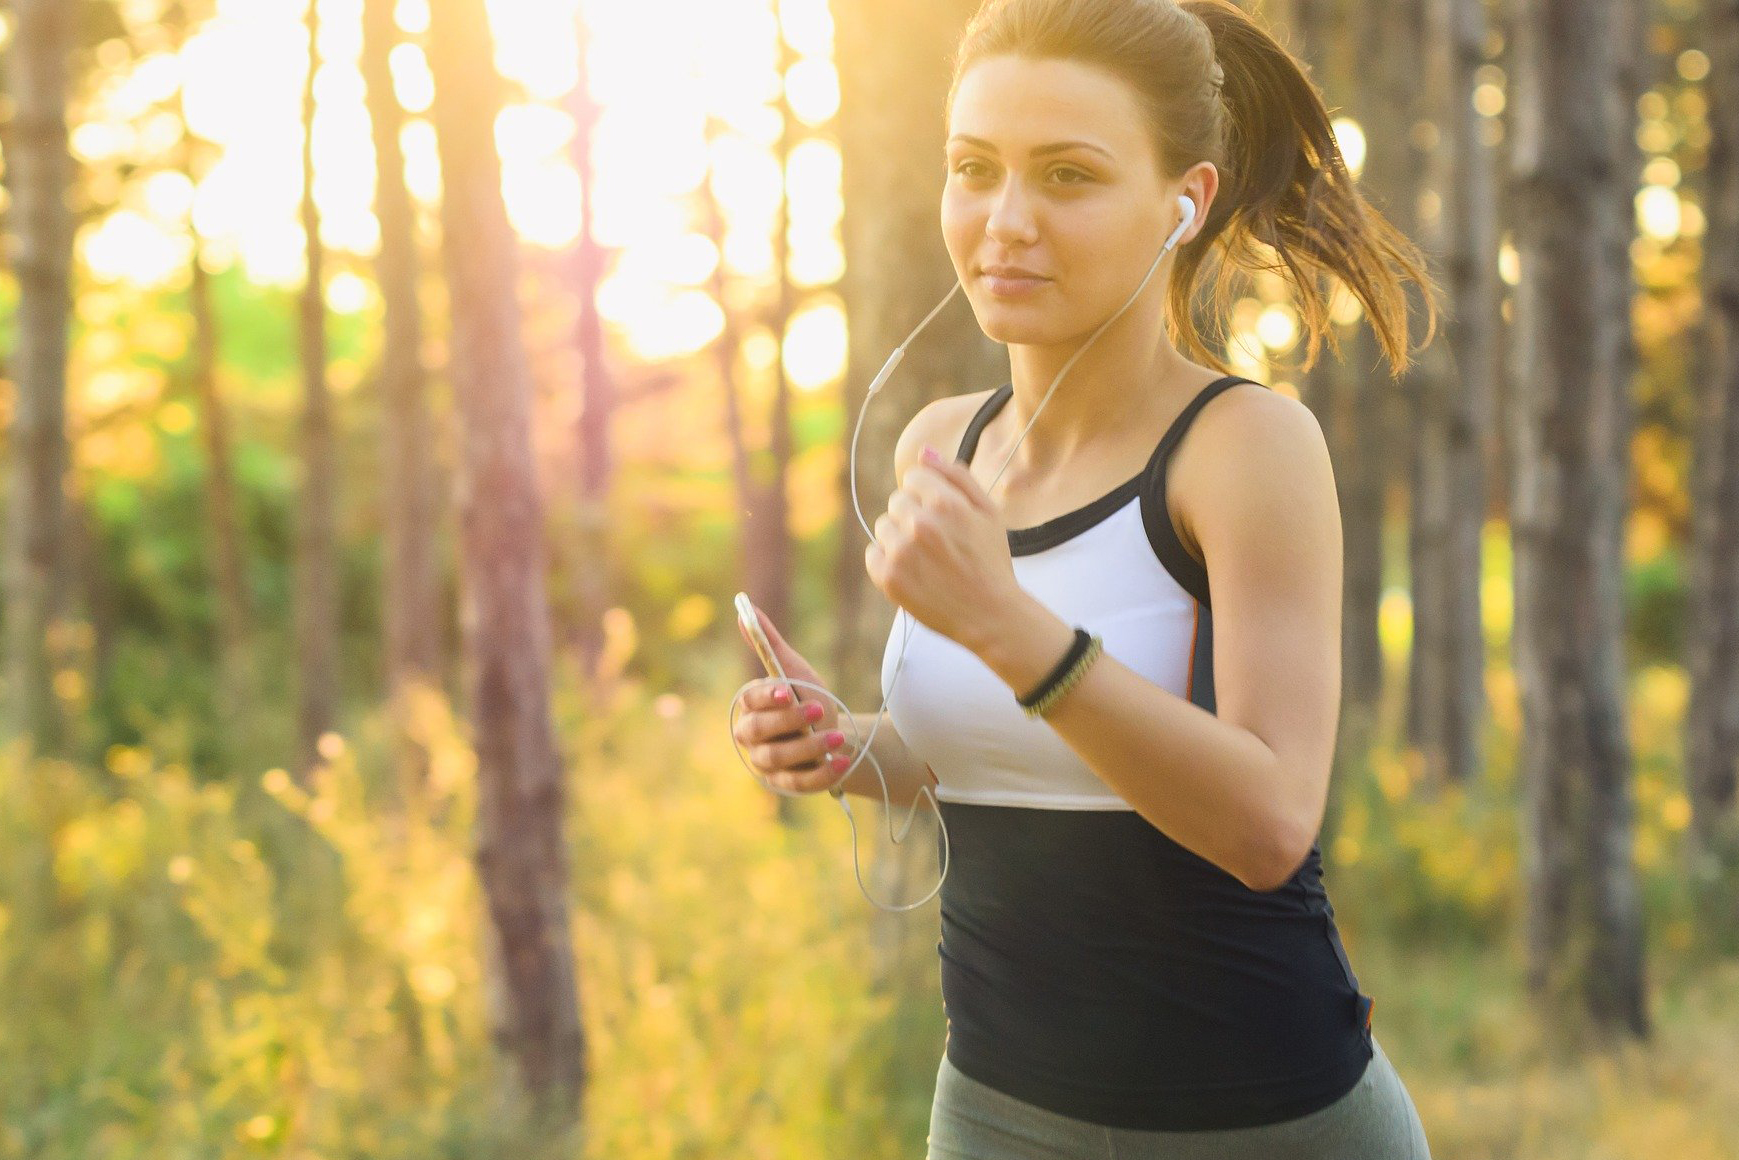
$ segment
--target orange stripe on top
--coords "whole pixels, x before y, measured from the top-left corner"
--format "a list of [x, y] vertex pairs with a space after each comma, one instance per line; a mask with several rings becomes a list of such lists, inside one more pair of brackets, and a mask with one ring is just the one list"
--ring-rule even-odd
[[1197, 643], [1199, 638], [1200, 612], [1201, 605], [1199, 601], [1194, 601], [1194, 617], [1188, 667], [1186, 677], [1186, 700], [1193, 700], [1193, 681], [1195, 670], [1195, 655]]

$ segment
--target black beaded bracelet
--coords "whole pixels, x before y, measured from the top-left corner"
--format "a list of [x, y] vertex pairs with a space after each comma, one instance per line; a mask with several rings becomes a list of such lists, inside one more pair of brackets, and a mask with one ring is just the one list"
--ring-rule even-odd
[[1033, 710], [1071, 670], [1080, 658], [1084, 656], [1092, 642], [1092, 635], [1085, 629], [1076, 625], [1072, 644], [1060, 662], [1037, 688], [1028, 694], [1016, 699], [1024, 710]]

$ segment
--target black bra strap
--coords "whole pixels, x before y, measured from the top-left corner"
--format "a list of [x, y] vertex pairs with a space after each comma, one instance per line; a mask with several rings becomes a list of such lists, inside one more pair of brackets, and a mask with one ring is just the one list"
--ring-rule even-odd
[[1206, 385], [1179, 414], [1155, 450], [1149, 462], [1143, 489], [1143, 517], [1150, 544], [1161, 562], [1183, 588], [1206, 608], [1211, 607], [1208, 576], [1205, 568], [1185, 550], [1169, 515], [1166, 499], [1166, 464], [1202, 407], [1214, 397], [1232, 386], [1255, 381], [1235, 375], [1226, 375]]
[[982, 430], [1012, 395], [1012, 381], [996, 389], [982, 403], [970, 422], [961, 440], [956, 458], [959, 463], [969, 464], [975, 452]]

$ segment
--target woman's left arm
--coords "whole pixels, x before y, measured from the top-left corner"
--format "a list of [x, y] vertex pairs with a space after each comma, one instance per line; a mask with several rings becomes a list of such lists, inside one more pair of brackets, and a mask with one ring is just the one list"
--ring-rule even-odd
[[[1342, 532], [1331, 460], [1316, 418], [1302, 402], [1274, 392], [1242, 392], [1202, 411], [1196, 422], [1187, 521], [1208, 565], [1214, 614], [1213, 669], [1217, 712], [1208, 712], [1103, 653], [1044, 718], [1097, 775], [1167, 836], [1261, 892], [1281, 887], [1307, 856], [1323, 818], [1337, 727], [1341, 674]], [[1019, 695], [1032, 690], [1050, 673], [1072, 642], [1074, 628], [1021, 589], [982, 620], [982, 631], [968, 646]]]

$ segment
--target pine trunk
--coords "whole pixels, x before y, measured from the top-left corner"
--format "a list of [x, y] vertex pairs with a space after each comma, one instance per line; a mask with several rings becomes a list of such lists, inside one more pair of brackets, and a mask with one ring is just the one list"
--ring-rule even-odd
[[[1301, 381], [1301, 398], [1316, 416], [1330, 450], [1342, 510], [1343, 532], [1348, 520], [1349, 483], [1356, 475], [1358, 460], [1350, 451], [1351, 416], [1341, 413], [1349, 408], [1355, 373], [1347, 361], [1349, 344], [1338, 357], [1325, 350]], [[1363, 766], [1375, 733], [1376, 713], [1368, 672], [1363, 680], [1366, 696], [1352, 696], [1343, 685], [1332, 771], [1319, 838], [1325, 849], [1331, 848], [1339, 827], [1347, 784]], [[1295, 52], [1309, 67], [1311, 75], [1330, 109], [1344, 104], [1337, 97], [1349, 87], [1346, 52], [1336, 52], [1334, 0], [1291, 0], [1285, 17]], [[1356, 609], [1348, 595], [1354, 590], [1344, 582], [1354, 568], [1348, 543], [1343, 543], [1342, 638], [1343, 683], [1353, 645], [1352, 627], [1356, 617], [1367, 617], [1363, 628], [1374, 629], [1376, 613], [1363, 593]], [[1362, 541], [1357, 546], [1366, 553], [1371, 545]]]
[[304, 390], [301, 430], [301, 476], [298, 503], [295, 628], [299, 690], [296, 774], [305, 784], [321, 761], [320, 739], [336, 726], [341, 684], [338, 654], [336, 509], [338, 469], [330, 394], [327, 381], [323, 257], [319, 216], [314, 200], [313, 135], [318, 54], [318, 4], [313, 0], [307, 3], [308, 65], [303, 96], [303, 183], [301, 213], [306, 252], [306, 279], [300, 299], [299, 353]]
[[[1343, 694], [1353, 715], [1373, 720], [1386, 678], [1378, 626], [1384, 583], [1384, 538], [1389, 480], [1402, 430], [1398, 424], [1411, 380], [1387, 374], [1367, 318], [1351, 342], [1351, 380], [1341, 450], [1348, 471], [1342, 490], [1345, 601], [1343, 623]], [[1368, 151], [1360, 185], [1366, 197], [1404, 232], [1412, 232], [1414, 152], [1410, 139], [1419, 42], [1417, 0], [1393, 5], [1368, 6], [1360, 10], [1361, 60], [1381, 62], [1380, 67], [1358, 74], [1363, 84], [1354, 94], [1360, 104]]]
[[1514, 197], [1521, 275], [1516, 294], [1513, 536], [1516, 574], [1515, 656], [1523, 709], [1528, 972], [1531, 989], [1547, 1001], [1554, 1027], [1601, 1036], [1647, 1036], [1640, 902], [1632, 853], [1631, 752], [1626, 729], [1622, 586], [1622, 538], [1628, 475], [1628, 380], [1622, 371], [1629, 320], [1629, 264], [1614, 262], [1615, 238], [1630, 227], [1626, 186], [1633, 178], [1622, 143], [1635, 112], [1622, 89], [1618, 47], [1628, 25], [1623, 4], [1600, 0], [1530, 0], [1516, 19]]
[[[1710, 65], [1707, 87], [1711, 136], [1705, 173], [1707, 222], [1703, 266], [1705, 367], [1695, 386], [1698, 402], [1693, 493], [1694, 522], [1687, 660], [1691, 687], [1685, 728], [1686, 774], [1692, 808], [1691, 878], [1702, 890], [1732, 883], [1739, 870], [1739, 816], [1735, 815], [1736, 779], [1739, 775], [1739, 581], [1739, 0], [1705, 0], [1704, 18]], [[1735, 905], [1730, 893], [1724, 902], [1729, 928]]]
[[1481, 613], [1482, 533], [1487, 504], [1486, 473], [1496, 375], [1497, 288], [1494, 173], [1484, 119], [1474, 110], [1474, 92], [1485, 49], [1485, 22], [1482, 5], [1461, 0], [1429, 0], [1427, 85], [1438, 114], [1428, 173], [1436, 212], [1421, 223], [1421, 234], [1444, 267], [1452, 316], [1443, 333], [1450, 365], [1422, 376], [1420, 422], [1416, 437], [1422, 469], [1417, 478], [1415, 564], [1434, 601], [1415, 610], [1414, 671], [1418, 679], [1419, 740], [1430, 784], [1471, 779], [1481, 765], [1485, 712], [1483, 626]]
[[[218, 322], [212, 299], [210, 276], [204, 265], [203, 241], [190, 217], [187, 225], [192, 244], [188, 298], [193, 331], [191, 376], [198, 416], [197, 425], [206, 458], [204, 492], [208, 567], [218, 602], [217, 663], [221, 676], [217, 724], [227, 769], [241, 768], [249, 759], [259, 698], [252, 646], [253, 614], [247, 580], [228, 407], [218, 375]], [[206, 171], [200, 155], [210, 147], [192, 134], [178, 93], [175, 112], [182, 122], [181, 172], [195, 185]], [[177, 8], [168, 16], [177, 50], [186, 43], [188, 13]]]
[[532, 381], [522, 338], [517, 289], [517, 239], [506, 217], [493, 129], [503, 99], [483, 0], [449, 0], [432, 5], [428, 41], [435, 84], [434, 118], [443, 184], [442, 217], [451, 319], [451, 371], [461, 423], [459, 510], [465, 700], [477, 758], [478, 789], [476, 861], [489, 913], [491, 1009], [494, 1042], [513, 1060], [516, 1080], [558, 1125], [577, 1119], [583, 1100], [585, 1053], [568, 908], [568, 874], [562, 827], [565, 796], [548, 701], [550, 638], [546, 597], [544, 527], [531, 436]]
[[55, 660], [51, 637], [65, 563], [62, 527], [68, 454], [65, 410], [71, 269], [74, 223], [65, 195], [74, 174], [67, 133], [67, 60], [72, 40], [74, 9], [61, 0], [13, 0], [13, 38], [5, 57], [5, 85], [12, 110], [6, 126], [5, 179], [9, 195], [10, 265], [19, 285], [10, 368], [14, 389], [8, 436], [9, 479], [7, 488], [4, 555], [6, 740], [27, 736], [38, 753], [59, 753], [66, 736], [54, 689]]
[[376, 267], [383, 303], [383, 345], [377, 380], [382, 406], [382, 479], [386, 680], [393, 721], [400, 786], [410, 790], [424, 783], [429, 757], [415, 719], [418, 690], [438, 690], [442, 687], [441, 588], [436, 548], [439, 517], [433, 456], [433, 428], [427, 400], [427, 376], [422, 357], [423, 327], [417, 289], [419, 273], [414, 212], [399, 141], [404, 115], [393, 87], [388, 56], [402, 38], [393, 19], [394, 0], [365, 0], [361, 59], [376, 157], [376, 213], [380, 237]]
[[568, 104], [577, 126], [571, 153], [581, 183], [580, 228], [572, 253], [573, 286], [578, 301], [577, 342], [581, 360], [580, 382], [582, 398], [576, 434], [580, 472], [577, 538], [572, 581], [576, 612], [574, 640], [583, 673], [594, 673], [604, 650], [603, 615], [612, 602], [609, 584], [608, 499], [615, 470], [609, 434], [618, 403], [616, 385], [609, 362], [597, 297], [606, 270], [607, 254], [594, 235], [595, 175], [591, 154], [600, 110], [590, 94], [585, 21], [578, 17], [580, 74]]

